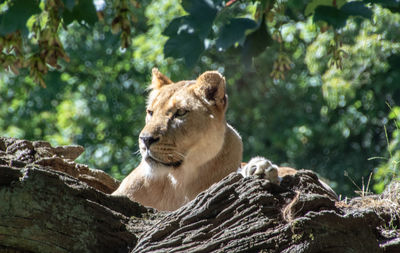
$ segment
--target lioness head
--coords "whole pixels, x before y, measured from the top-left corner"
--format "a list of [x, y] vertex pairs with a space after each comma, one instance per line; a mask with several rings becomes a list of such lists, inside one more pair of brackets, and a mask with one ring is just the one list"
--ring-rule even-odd
[[227, 106], [227, 98], [224, 77], [216, 71], [208, 71], [199, 76], [195, 81], [182, 81], [175, 83], [161, 73], [157, 69], [153, 69], [149, 95], [147, 105], [146, 125], [141, 132], [139, 138], [140, 153], [154, 173], [180, 168], [184, 166], [196, 167], [206, 162], [214, 157], [222, 147], [226, 128], [225, 113]]

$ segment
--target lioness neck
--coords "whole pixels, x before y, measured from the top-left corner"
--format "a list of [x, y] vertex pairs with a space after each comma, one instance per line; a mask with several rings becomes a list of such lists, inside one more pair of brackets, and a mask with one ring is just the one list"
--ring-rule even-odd
[[235, 171], [239, 168], [242, 158], [242, 143], [241, 138], [237, 132], [227, 123], [225, 129], [223, 142], [220, 149], [214, 153], [214, 155], [202, 163], [196, 166], [192, 166], [189, 164], [181, 170], [172, 171], [170, 174], [177, 182], [185, 182], [181, 185], [184, 190], [185, 194], [188, 198], [190, 200], [196, 197], [198, 193], [206, 189], [214, 183], [219, 181], [230, 173]]
[[[232, 172], [236, 171], [239, 167], [242, 159], [242, 142], [238, 133], [228, 124], [226, 124], [222, 145], [216, 153], [206, 161], [193, 163], [184, 164], [180, 167], [163, 174], [158, 174], [153, 171], [148, 164], [144, 161], [121, 183], [130, 187], [120, 187], [122, 192], [116, 192], [115, 195], [128, 195], [128, 197], [141, 203], [146, 206], [150, 206], [160, 210], [174, 210], [196, 197], [198, 193], [206, 189]], [[194, 159], [188, 159], [190, 162]], [[128, 179], [130, 178], [134, 179], [134, 181]]]

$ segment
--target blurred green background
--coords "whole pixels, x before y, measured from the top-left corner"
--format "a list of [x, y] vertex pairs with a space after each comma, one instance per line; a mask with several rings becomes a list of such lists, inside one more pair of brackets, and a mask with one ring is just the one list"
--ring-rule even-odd
[[[309, 1], [262, 1], [236, 2], [225, 8], [217, 8], [218, 14], [210, 24], [211, 30], [198, 40], [191, 41], [192, 37], [175, 36], [165, 31], [174, 19], [188, 13], [193, 16], [196, 12], [191, 13], [187, 1], [162, 0], [158, 1], [137, 1], [131, 19], [132, 23], [126, 49], [121, 47], [121, 33], [112, 33], [118, 2], [97, 0], [105, 20], [88, 25], [72, 22], [57, 31], [70, 62], [59, 61], [61, 69], [52, 69], [43, 77], [47, 89], [37, 84], [27, 68], [21, 68], [18, 75], [5, 71], [0, 72], [0, 135], [33, 140], [45, 140], [54, 145], [78, 144], [85, 147], [85, 152], [77, 161], [102, 170], [121, 180], [140, 162], [137, 143], [138, 135], [144, 124], [146, 95], [152, 67], [157, 67], [174, 81], [194, 79], [205, 70], [218, 70], [226, 76], [229, 100], [227, 119], [243, 136], [245, 161], [256, 155], [265, 156], [277, 164], [313, 170], [326, 179], [339, 194], [352, 196], [365, 185], [373, 172], [370, 189], [380, 193], [388, 182], [399, 175], [400, 149], [400, 20], [399, 9], [377, 4], [367, 4], [373, 15], [369, 18], [346, 17], [344, 25], [321, 21], [312, 14], [304, 16]], [[245, 36], [263, 25], [258, 6], [273, 3], [269, 10], [275, 12], [274, 16], [266, 16], [268, 34], [264, 36], [264, 42], [259, 38], [244, 41]], [[255, 19], [255, 23], [249, 23], [246, 31], [237, 26], [221, 28], [232, 17]], [[27, 34], [25, 47], [28, 53], [35, 48]], [[279, 71], [279, 60], [283, 61], [290, 67]], [[0, 28], [8, 27], [4, 22], [0, 19]], [[315, 5], [329, 1], [310, 1]], [[225, 6], [227, 1], [219, 1], [219, 6]], [[276, 3], [286, 8], [283, 12]]]

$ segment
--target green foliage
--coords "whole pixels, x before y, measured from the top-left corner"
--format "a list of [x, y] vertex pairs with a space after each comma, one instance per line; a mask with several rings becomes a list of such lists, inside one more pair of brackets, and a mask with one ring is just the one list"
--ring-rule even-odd
[[[59, 32], [68, 25], [75, 21], [83, 25], [94, 25], [98, 20], [98, 16], [94, 5], [93, 0], [40, 0], [25, 1], [21, 0], [8, 0], [0, 5], [0, 63], [1, 67], [14, 73], [19, 74], [20, 69], [28, 68], [31, 76], [36, 83], [40, 83], [42, 87], [46, 87], [44, 76], [49, 72], [49, 66], [59, 69], [62, 61], [70, 61], [59, 38]], [[124, 13], [117, 12], [115, 19], [112, 21], [114, 26], [122, 27], [121, 40], [123, 47], [127, 47], [130, 34], [130, 21], [128, 21], [129, 15], [126, 15], [128, 6], [127, 0], [114, 1], [121, 5], [117, 9], [124, 8]], [[102, 14], [100, 10], [99, 15], [100, 19], [103, 20]]]
[[26, 24], [27, 20], [33, 15], [40, 12], [39, 4], [38, 0], [27, 1], [21, 0], [14, 0], [9, 3], [7, 10], [2, 13], [0, 11], [0, 36], [4, 36], [15, 32], [18, 30], [24, 32], [22, 33], [27, 33], [27, 29]]
[[388, 124], [394, 124], [395, 128], [390, 139], [388, 135], [386, 125], [384, 129], [386, 137], [388, 158], [384, 157], [374, 157], [374, 159], [380, 159], [384, 161], [378, 168], [374, 176], [374, 177], [377, 182], [374, 186], [374, 190], [379, 193], [383, 191], [386, 185], [390, 183], [393, 180], [400, 180], [400, 117], [400, 107], [391, 107], [389, 104], [391, 111], [388, 118], [392, 121]]
[[[336, 29], [342, 28], [350, 17], [357, 16], [364, 18], [370, 18], [372, 14], [365, 2], [357, 1], [350, 2], [338, 1], [315, 0], [310, 3], [303, 1], [294, 4], [289, 1], [279, 0], [256, 0], [246, 6], [238, 1], [216, 1], [202, 0], [188, 1], [184, 0], [181, 4], [187, 15], [174, 18], [164, 30], [164, 35], [169, 37], [164, 46], [164, 53], [166, 57], [181, 58], [188, 67], [194, 67], [204, 52], [212, 50], [229, 50], [233, 47], [239, 50], [245, 63], [250, 66], [254, 57], [262, 53], [273, 41], [269, 33], [268, 25], [265, 21], [268, 15], [268, 22], [275, 26], [276, 40], [281, 43], [279, 32], [280, 27], [290, 19], [302, 19], [306, 16], [312, 14], [313, 20], [323, 26], [327, 24]], [[121, 32], [121, 46], [126, 49], [131, 43], [131, 32], [132, 28], [142, 29], [137, 9], [147, 2], [140, 3], [134, 0], [120, 0], [109, 3], [111, 7], [106, 13], [100, 10], [97, 14], [92, 0], [56, 0], [40, 1], [41, 11], [38, 7], [39, 1], [32, 1], [26, 7], [20, 0], [10, 0], [3, 4], [4, 9], [0, 19], [0, 36], [14, 34], [19, 35], [1, 39], [5, 40], [9, 44], [7, 50], [0, 55], [0, 62], [4, 68], [12, 71], [17, 74], [21, 68], [28, 67], [34, 80], [45, 87], [43, 77], [48, 71], [47, 64], [58, 69], [60, 59], [68, 60], [62, 44], [58, 43], [57, 32], [61, 26], [65, 27], [74, 21], [87, 25], [93, 25], [99, 19], [104, 21], [104, 13], [111, 14], [107, 19], [111, 21], [111, 30], [115, 33]], [[271, 74], [275, 78], [284, 78], [284, 72], [290, 69], [289, 65], [290, 61], [281, 56]], [[333, 61], [336, 66], [342, 67], [341, 60], [342, 56], [340, 49], [336, 46], [333, 51]], [[33, 48], [26, 45], [27, 41], [38, 45], [39, 49], [34, 54], [29, 50], [24, 50], [20, 53], [22, 49]], [[30, 39], [26, 40], [28, 31], [48, 43], [43, 43]], [[255, 9], [253, 20], [242, 15], [251, 16], [247, 9]], [[26, 25], [28, 18], [37, 19], [27, 29]], [[383, 4], [394, 8], [397, 2], [393, 0], [391, 3]], [[336, 45], [340, 43], [339, 39], [335, 39]], [[22, 18], [15, 19], [20, 13]], [[20, 33], [24, 31], [22, 40]], [[49, 36], [48, 30], [54, 35]], [[24, 57], [31, 54], [34, 56]]]
[[265, 21], [265, 15], [263, 15], [263, 17], [256, 30], [249, 34], [246, 38], [243, 46], [242, 53], [242, 57], [247, 65], [251, 65], [251, 60], [252, 62], [253, 57], [257, 56], [265, 50], [267, 46], [271, 44], [272, 39], [267, 29]]
[[247, 30], [252, 30], [256, 28], [257, 26], [256, 22], [254, 20], [246, 18], [233, 18], [226, 24], [222, 27], [220, 36], [217, 40], [216, 43], [216, 47], [219, 49], [226, 50], [232, 46], [236, 43], [244, 40], [245, 36]]
[[67, 25], [71, 23], [76, 20], [77, 22], [81, 23], [85, 22], [90, 25], [94, 25], [94, 23], [98, 20], [95, 7], [94, 8], [93, 1], [91, 0], [80, 0], [75, 3], [75, 1], [69, 0], [64, 0], [65, 9], [63, 10], [62, 17], [63, 20], [65, 25]]
[[365, 3], [356, 1], [354, 2], [349, 2], [343, 5], [339, 9], [335, 6], [330, 6], [320, 5], [315, 8], [314, 12], [313, 21], [316, 22], [320, 21], [324, 21], [336, 29], [344, 27], [349, 17], [354, 16], [360, 16], [364, 18], [371, 19], [372, 13], [370, 9], [363, 4]]
[[204, 45], [198, 36], [186, 33], [183, 33], [169, 39], [165, 44], [164, 49], [165, 56], [167, 57], [184, 58], [185, 63], [190, 67], [194, 66], [203, 50], [204, 50]]
[[[217, 7], [212, 1], [202, 0], [182, 0], [182, 6], [189, 15], [185, 16], [184, 23], [189, 24], [189, 27], [185, 29], [189, 34], [193, 32], [190, 31], [192, 28], [194, 33], [198, 34], [199, 37], [203, 39], [208, 35], [211, 29], [211, 26], [216, 16], [217, 12]], [[179, 31], [175, 31], [178, 33], [179, 35]]]
[[[316, 8], [322, 6], [336, 7], [333, 4], [335, 2], [331, 0], [313, 0], [309, 3], [308, 3], [304, 11], [305, 16], [310, 16], [308, 15], [314, 14]], [[339, 0], [335, 1], [337, 7], [340, 8], [346, 3], [346, 0]]]
[[172, 20], [168, 27], [165, 29], [163, 34], [170, 37], [164, 47], [164, 52], [166, 57], [183, 58], [185, 62], [189, 67], [193, 67], [198, 60], [201, 54], [204, 50], [204, 40], [210, 32], [212, 24], [216, 16], [217, 8], [213, 2], [205, 0], [193, 0], [195, 1], [184, 0], [182, 3], [183, 8], [189, 15], [176, 18]]
[[398, 0], [364, 0], [364, 2], [368, 3], [377, 4], [381, 5], [384, 8], [386, 8], [393, 12], [400, 12], [400, 1]]
[[[193, 9], [186, 7], [187, 15], [174, 19], [164, 33], [169, 39], [166, 45], [165, 50], [166, 56], [171, 56], [177, 58], [183, 58], [187, 64], [192, 67], [204, 50], [212, 50], [214, 45], [221, 50], [227, 50], [232, 47], [236, 47], [241, 49], [244, 62], [250, 66], [253, 58], [259, 55], [266, 50], [266, 48], [272, 44], [272, 39], [266, 26], [265, 19], [267, 14], [271, 24], [275, 24], [277, 29], [289, 18], [282, 12], [288, 13], [288, 16], [295, 16], [294, 13], [303, 17], [312, 14], [314, 22], [324, 27], [325, 23], [336, 29], [342, 28], [350, 17], [356, 16], [368, 19], [371, 18], [372, 13], [365, 3], [360, 1], [349, 2], [343, 1], [337, 1], [315, 0], [308, 4], [300, 2], [296, 5], [281, 0], [273, 1], [254, 1], [256, 9], [255, 20], [244, 19], [233, 16], [226, 18], [226, 12], [235, 12], [229, 8], [238, 8], [234, 5], [237, 1], [232, 1], [234, 4], [226, 4], [224, 7], [224, 2], [216, 1], [213, 5], [211, 1], [201, 0], [197, 1], [190, 1], [190, 6], [184, 0], [183, 6], [189, 6]], [[341, 56], [337, 55], [335, 61], [339, 66]], [[208, 33], [213, 25], [217, 32], [213, 33]], [[276, 77], [285, 77], [279, 73], [271, 73]], [[201, 44], [205, 44], [211, 40], [209, 47], [202, 47]], [[248, 29], [254, 29], [254, 32], [245, 33]], [[299, 13], [299, 9], [304, 9], [304, 13]], [[190, 34], [192, 36], [184, 35], [183, 37], [182, 33]], [[180, 50], [183, 43], [185, 49]], [[258, 22], [258, 27], [253, 25]], [[176, 43], [185, 39], [182, 43]], [[281, 41], [278, 37], [277, 42]]]

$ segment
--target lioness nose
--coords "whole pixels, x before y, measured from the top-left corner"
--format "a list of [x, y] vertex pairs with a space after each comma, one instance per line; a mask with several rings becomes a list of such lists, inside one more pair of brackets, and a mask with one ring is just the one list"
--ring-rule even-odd
[[160, 140], [160, 138], [159, 137], [155, 138], [152, 136], [140, 136], [139, 138], [142, 140], [146, 147], [147, 148], [149, 148], [151, 144], [152, 144]]

